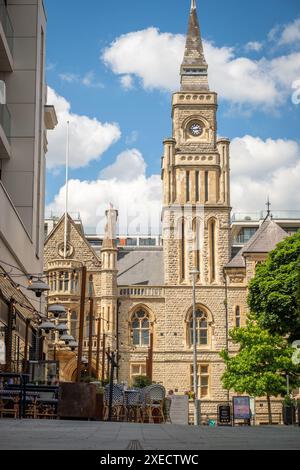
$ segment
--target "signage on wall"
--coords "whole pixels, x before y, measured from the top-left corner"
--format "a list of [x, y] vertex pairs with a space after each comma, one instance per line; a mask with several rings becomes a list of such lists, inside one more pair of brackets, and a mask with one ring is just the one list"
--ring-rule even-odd
[[2, 365], [6, 363], [6, 357], [5, 344], [4, 335], [0, 333], [0, 364]]
[[251, 419], [251, 418], [250, 397], [246, 396], [242, 396], [238, 397], [233, 397], [233, 414], [234, 420], [247, 420]]

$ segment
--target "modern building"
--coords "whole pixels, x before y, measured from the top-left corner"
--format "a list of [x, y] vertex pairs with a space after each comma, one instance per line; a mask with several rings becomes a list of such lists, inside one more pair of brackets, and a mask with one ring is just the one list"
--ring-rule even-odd
[[26, 336], [28, 345], [33, 347], [36, 334], [35, 327], [32, 321], [35, 311], [40, 309], [40, 304], [35, 295], [27, 290], [28, 282], [32, 274], [37, 275], [43, 271], [44, 233], [45, 155], [47, 148], [47, 130], [56, 127], [57, 120], [54, 108], [46, 105], [47, 99], [47, 91], [45, 79], [45, 67], [46, 19], [43, 0], [0, 0], [0, 328], [3, 346], [3, 337], [5, 338], [6, 348], [6, 366], [9, 370], [20, 370], [24, 356], [29, 357], [24, 350]]
[[[77, 223], [67, 217], [67, 250], [64, 250], [65, 223], [62, 217], [47, 238], [45, 245], [45, 266], [50, 285], [49, 303], [62, 303], [67, 307], [70, 330], [75, 334], [79, 331], [79, 303], [82, 267], [87, 267], [84, 341], [88, 339], [90, 299], [93, 299], [93, 373], [104, 371], [95, 354], [96, 332], [101, 332], [101, 350], [109, 347], [119, 352], [118, 381], [132, 383], [135, 376], [149, 374], [153, 380], [178, 393], [183, 393], [193, 390], [193, 345], [197, 342], [197, 377], [202, 416], [216, 417], [218, 405], [228, 401], [232, 396], [222, 388], [221, 378], [225, 368], [219, 352], [227, 348], [233, 355], [237, 350], [228, 337], [228, 331], [235, 326], [245, 325], [248, 311], [247, 302], [247, 285], [254, 274], [256, 264], [264, 260], [277, 243], [289, 235], [269, 214], [262, 223], [256, 219], [252, 227], [255, 231], [239, 252], [232, 257], [232, 237], [230, 187], [230, 143], [228, 139], [217, 139], [217, 119], [218, 95], [209, 88], [208, 67], [204, 54], [196, 7], [192, 1], [184, 58], [181, 68], [181, 89], [172, 96], [172, 136], [164, 141], [164, 154], [162, 160], [163, 207], [162, 212], [163, 227], [162, 246], [119, 246], [116, 242], [117, 211], [111, 207], [107, 212], [107, 222], [102, 244], [93, 248]], [[76, 373], [77, 364], [76, 353], [67, 352], [58, 342], [55, 346], [55, 357], [60, 360], [61, 380], [72, 380]], [[268, 422], [267, 401], [262, 398], [256, 400], [256, 419], [258, 423]], [[194, 339], [192, 316], [193, 295], [191, 273], [196, 267], [196, 299], [197, 335]], [[281, 406], [275, 399], [272, 403], [273, 422], [281, 422]], [[239, 223], [239, 231], [247, 227], [247, 220]]]

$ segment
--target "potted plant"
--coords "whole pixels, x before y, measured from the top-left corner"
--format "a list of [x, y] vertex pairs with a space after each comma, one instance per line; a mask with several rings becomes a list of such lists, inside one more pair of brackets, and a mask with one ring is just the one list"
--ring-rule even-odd
[[283, 421], [285, 425], [290, 425], [294, 424], [295, 420], [295, 408], [294, 401], [291, 397], [287, 395], [284, 399], [283, 404]]
[[151, 380], [146, 376], [136, 376], [133, 383], [133, 388], [140, 389], [144, 388], [152, 384]]

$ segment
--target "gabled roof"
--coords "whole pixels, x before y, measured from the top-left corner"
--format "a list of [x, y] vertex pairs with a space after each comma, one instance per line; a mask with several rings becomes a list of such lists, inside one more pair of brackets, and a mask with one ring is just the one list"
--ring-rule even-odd
[[241, 268], [245, 267], [245, 255], [253, 253], [259, 254], [260, 253], [268, 253], [273, 250], [274, 250], [278, 243], [289, 235], [276, 223], [270, 219], [266, 219], [249, 241], [238, 253], [226, 266], [228, 268]]
[[[76, 224], [72, 218], [69, 214], [67, 214], [68, 220], [68, 224], [74, 229], [76, 234], [80, 237], [81, 241], [82, 244], [86, 246], [94, 259], [95, 268], [96, 267], [100, 267], [100, 262], [99, 257], [94, 249], [86, 239], [82, 225]], [[44, 249], [46, 249], [48, 242], [55, 236], [56, 232], [58, 232], [65, 221], [65, 216], [63, 215], [52, 231], [50, 233], [46, 239], [44, 245]], [[61, 241], [63, 242], [63, 238]]]
[[132, 286], [136, 285], [141, 286], [160, 286], [164, 284], [164, 274], [163, 251], [162, 247], [158, 247], [154, 248], [145, 248], [141, 249], [119, 248], [117, 265], [118, 273], [117, 282], [119, 286]]

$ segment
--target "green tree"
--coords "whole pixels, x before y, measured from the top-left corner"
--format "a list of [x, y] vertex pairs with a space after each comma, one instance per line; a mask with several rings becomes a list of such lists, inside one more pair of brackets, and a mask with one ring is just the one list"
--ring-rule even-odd
[[283, 396], [286, 395], [286, 376], [289, 375], [291, 386], [299, 387], [299, 366], [294, 365], [292, 361], [293, 350], [285, 339], [264, 329], [250, 320], [245, 328], [236, 328], [229, 333], [230, 337], [234, 343], [240, 345], [240, 349], [237, 355], [232, 356], [225, 350], [221, 352], [221, 356], [225, 362], [226, 366], [226, 370], [222, 377], [222, 382], [225, 389], [234, 391], [237, 393], [245, 393], [251, 396], [258, 397], [267, 396], [268, 406], [269, 421], [272, 425], [271, 402], [271, 397]]
[[256, 271], [256, 276], [250, 281], [249, 290], [248, 302], [250, 309], [252, 318], [256, 320], [261, 327], [268, 330], [273, 333], [288, 336], [291, 341], [300, 338], [300, 289], [299, 285], [300, 279], [300, 230], [293, 236], [287, 238], [278, 244], [275, 250], [270, 253], [265, 263], [258, 265]]

